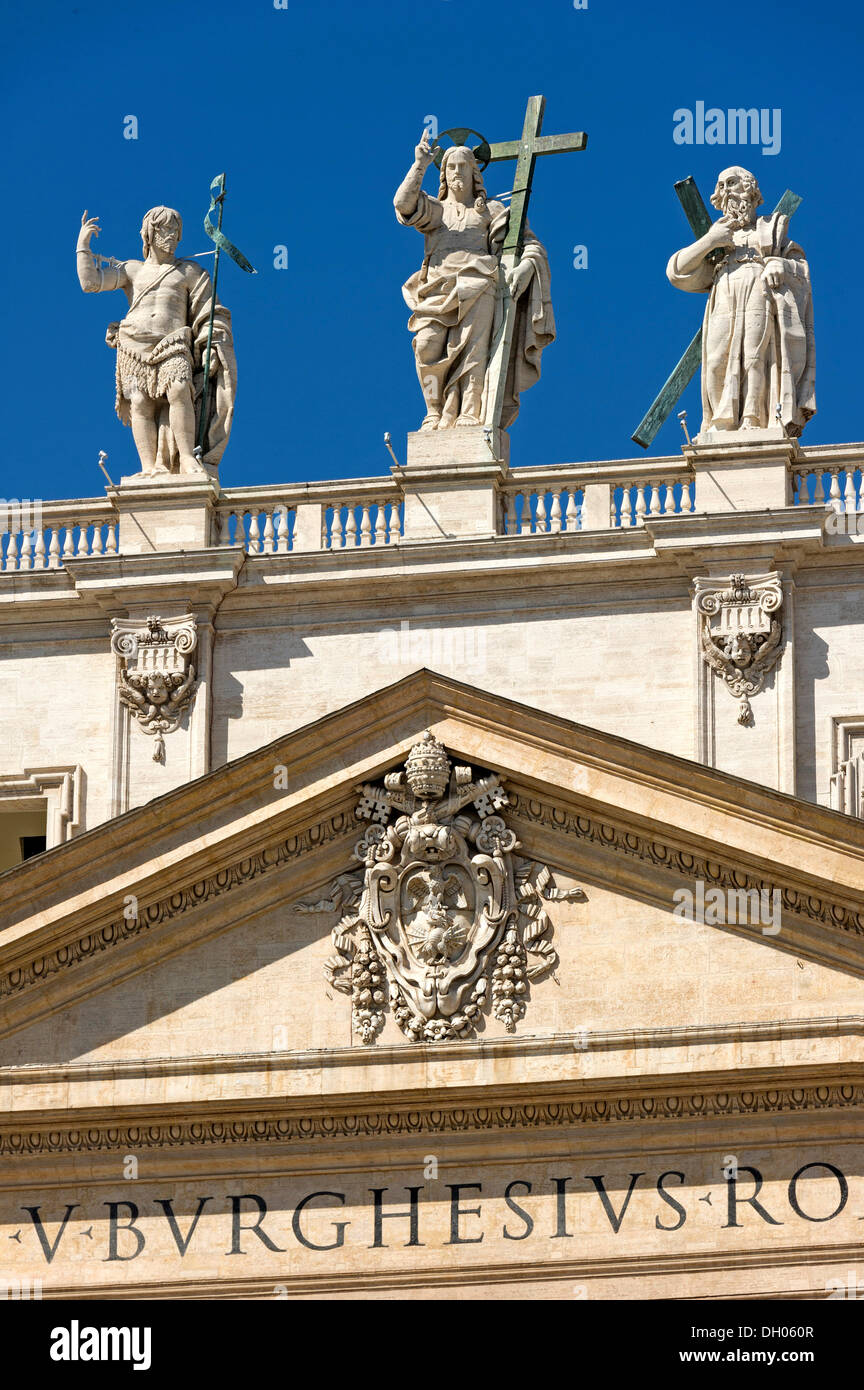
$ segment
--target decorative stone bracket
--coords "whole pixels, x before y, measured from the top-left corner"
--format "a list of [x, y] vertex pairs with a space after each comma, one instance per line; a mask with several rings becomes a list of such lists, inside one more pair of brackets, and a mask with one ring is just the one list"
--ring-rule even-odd
[[499, 813], [509, 801], [495, 774], [474, 781], [471, 767], [452, 767], [444, 747], [428, 732], [411, 750], [404, 770], [387, 776], [383, 786], [365, 785], [354, 814], [369, 825], [353, 852], [363, 869], [338, 875], [324, 900], [297, 904], [296, 912], [341, 912], [332, 936], [336, 953], [324, 966], [328, 983], [352, 998], [354, 1026], [365, 1044], [374, 1042], [383, 1025], [387, 999], [400, 1028], [412, 1040], [434, 1043], [471, 1036], [487, 1006], [510, 1033], [525, 1013], [530, 982], [553, 971], [559, 960], [551, 939], [553, 928], [542, 901], [584, 899], [582, 889], [556, 890], [548, 867], [517, 856], [518, 840]]
[[739, 703], [738, 722], [745, 726], [754, 722], [749, 698], [762, 691], [766, 677], [780, 658], [782, 647], [782, 626], [779, 614], [783, 599], [782, 581], [778, 571], [750, 580], [742, 574], [734, 574], [727, 580], [695, 579], [695, 600], [699, 621], [699, 641], [702, 658], [721, 678]]
[[197, 671], [189, 659], [197, 645], [198, 637], [195, 616], [188, 614], [177, 618], [164, 619], [154, 616], [143, 619], [112, 619], [111, 649], [121, 658], [119, 699], [131, 712], [144, 733], [155, 738], [154, 761], [164, 762], [165, 754], [164, 736], [178, 728], [184, 712], [192, 704]]

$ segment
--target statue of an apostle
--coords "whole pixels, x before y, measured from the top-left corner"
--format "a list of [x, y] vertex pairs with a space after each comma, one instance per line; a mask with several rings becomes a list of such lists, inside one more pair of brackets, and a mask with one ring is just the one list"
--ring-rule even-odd
[[698, 241], [671, 256], [666, 275], [676, 288], [708, 294], [703, 331], [702, 362], [703, 435], [708, 431], [761, 430], [774, 425], [777, 406], [787, 435], [797, 437], [815, 411], [813, 314], [809, 268], [802, 249], [788, 237], [788, 215], [755, 216], [763, 201], [755, 176], [737, 165], [721, 172], [710, 203], [723, 214]]

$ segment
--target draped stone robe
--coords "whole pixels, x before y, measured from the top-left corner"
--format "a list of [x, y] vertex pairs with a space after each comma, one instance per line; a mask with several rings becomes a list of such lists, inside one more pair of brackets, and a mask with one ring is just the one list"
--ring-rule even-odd
[[[710, 428], [730, 430], [739, 429], [746, 416], [756, 419], [762, 428], [775, 424], [775, 406], [780, 402], [782, 422], [790, 436], [800, 435], [808, 419], [815, 413], [813, 312], [809, 268], [802, 249], [788, 237], [788, 215], [759, 216], [754, 226], [734, 231], [734, 245], [716, 266], [707, 258], [696, 270], [684, 275], [677, 268], [679, 252], [672, 256], [667, 267], [667, 278], [679, 289], [708, 294], [703, 327], [702, 362], [703, 432]], [[781, 259], [786, 274], [779, 290], [770, 290], [761, 277], [768, 259]]]
[[[500, 302], [496, 305], [500, 251], [509, 223], [509, 209], [496, 200], [489, 200], [484, 212], [420, 192], [415, 212], [407, 217], [396, 211], [398, 221], [425, 234], [425, 255], [422, 267], [403, 285], [403, 296], [412, 313], [407, 326], [414, 335], [429, 325], [448, 329], [444, 350], [437, 363], [422, 363], [423, 376], [435, 376], [440, 380], [442, 401], [475, 368], [486, 370], [500, 315]], [[522, 257], [535, 267], [531, 282], [517, 302], [517, 312], [501, 426], [506, 428], [518, 415], [520, 393], [539, 379], [541, 352], [555, 337], [548, 260], [544, 247], [526, 226]]]

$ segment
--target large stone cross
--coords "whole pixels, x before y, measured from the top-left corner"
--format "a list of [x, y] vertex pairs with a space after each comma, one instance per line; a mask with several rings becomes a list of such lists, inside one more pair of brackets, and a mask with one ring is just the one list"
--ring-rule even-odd
[[[648, 448], [672, 411], [701, 363], [702, 353], [702, 328], [701, 326], [631, 437], [641, 447]], [[697, 238], [703, 237], [711, 225], [711, 218], [692, 176], [674, 184], [675, 190], [692, 230]], [[774, 211], [790, 217], [802, 201], [801, 197], [786, 189]]]
[[500, 321], [491, 352], [487, 395], [486, 426], [497, 429], [500, 423], [517, 306], [506, 289], [505, 274], [521, 257], [535, 161], [541, 155], [583, 151], [587, 145], [586, 132], [547, 136], [540, 136], [546, 99], [541, 95], [529, 97], [521, 139], [487, 145], [475, 150], [475, 156], [489, 164], [510, 159], [517, 160], [510, 210], [509, 224], [502, 250], [498, 294], [503, 312], [496, 316], [496, 322]]

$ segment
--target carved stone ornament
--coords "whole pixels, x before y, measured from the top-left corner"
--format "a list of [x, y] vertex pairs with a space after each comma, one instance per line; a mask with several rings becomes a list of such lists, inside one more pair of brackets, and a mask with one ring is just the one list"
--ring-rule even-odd
[[351, 995], [354, 1025], [364, 1043], [373, 1043], [382, 1027], [388, 1000], [399, 1027], [413, 1041], [436, 1042], [470, 1037], [487, 1006], [511, 1033], [525, 1012], [530, 982], [553, 971], [558, 962], [543, 901], [583, 899], [582, 889], [557, 890], [547, 867], [514, 854], [520, 844], [499, 813], [509, 801], [495, 774], [474, 781], [471, 767], [453, 767], [444, 747], [428, 732], [411, 750], [403, 771], [385, 776], [384, 786], [364, 785], [355, 815], [370, 824], [353, 851], [363, 870], [341, 874], [331, 885], [329, 898], [296, 905], [298, 912], [342, 911], [332, 935], [336, 953], [325, 965], [325, 975], [335, 989]]
[[132, 713], [144, 733], [155, 738], [153, 761], [164, 762], [165, 752], [164, 736], [177, 728], [194, 695], [196, 669], [189, 659], [198, 644], [195, 615], [188, 614], [178, 618], [167, 619], [151, 616], [144, 620], [112, 619], [111, 649], [121, 658], [119, 699]]
[[700, 649], [703, 659], [724, 681], [733, 696], [739, 700], [738, 722], [747, 726], [753, 719], [750, 698], [762, 690], [767, 675], [777, 663], [782, 651], [782, 627], [779, 612], [783, 599], [781, 576], [774, 572], [763, 577], [749, 580], [742, 574], [732, 575], [728, 581], [715, 581], [699, 578], [695, 580], [697, 610], [700, 615], [699, 628]]

